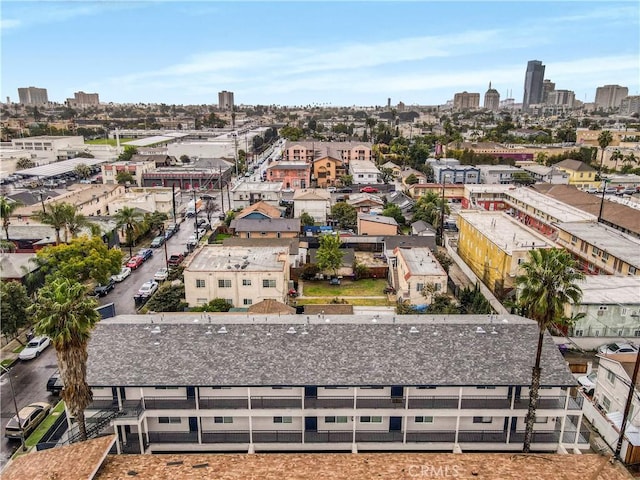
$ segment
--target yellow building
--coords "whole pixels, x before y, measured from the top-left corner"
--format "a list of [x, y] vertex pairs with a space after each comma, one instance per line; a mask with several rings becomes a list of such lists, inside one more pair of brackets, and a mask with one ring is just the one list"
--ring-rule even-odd
[[502, 297], [515, 287], [515, 278], [520, 272], [520, 264], [528, 260], [528, 252], [533, 249], [555, 247], [545, 237], [526, 227], [503, 212], [497, 212], [473, 210], [462, 210], [458, 217], [459, 236], [458, 243], [458, 254], [473, 271], [482, 282], [498, 297]]
[[596, 170], [590, 166], [578, 160], [570, 159], [566, 159], [554, 165], [554, 167], [569, 174], [569, 185], [572, 185], [580, 189], [585, 189], [591, 187], [599, 187], [601, 183], [600, 181], [596, 181]]
[[312, 174], [317, 183], [317, 187], [323, 188], [334, 185], [345, 173], [345, 169], [342, 160], [337, 159], [330, 156], [326, 156], [324, 157], [313, 161], [313, 165]]

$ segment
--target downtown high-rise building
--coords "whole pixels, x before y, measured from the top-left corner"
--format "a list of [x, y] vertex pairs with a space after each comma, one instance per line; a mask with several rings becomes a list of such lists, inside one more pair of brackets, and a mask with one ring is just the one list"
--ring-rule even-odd
[[48, 96], [46, 88], [39, 88], [31, 86], [30, 87], [18, 88], [19, 103], [23, 105], [43, 105], [48, 103]]
[[607, 85], [596, 88], [595, 107], [605, 110], [617, 108], [621, 105], [622, 100], [628, 96], [628, 88], [617, 85]]
[[484, 108], [493, 111], [498, 111], [500, 104], [500, 95], [498, 91], [492, 87], [491, 83], [490, 81], [489, 87], [484, 96], [484, 105], [483, 103]]
[[74, 98], [67, 98], [67, 104], [72, 107], [98, 106], [100, 102], [99, 101], [99, 95], [96, 93], [86, 93], [82, 91], [74, 93]]
[[480, 94], [478, 93], [470, 93], [465, 91], [463, 92], [457, 93], [454, 95], [453, 106], [454, 110], [471, 110], [479, 108]]
[[543, 85], [545, 70], [545, 65], [543, 65], [541, 61], [535, 60], [528, 61], [525, 77], [523, 102], [522, 109], [527, 110], [530, 105], [538, 104], [542, 103], [543, 97]]
[[218, 93], [218, 108], [222, 110], [233, 110], [234, 106], [234, 96], [233, 92], [226, 91], [222, 91]]

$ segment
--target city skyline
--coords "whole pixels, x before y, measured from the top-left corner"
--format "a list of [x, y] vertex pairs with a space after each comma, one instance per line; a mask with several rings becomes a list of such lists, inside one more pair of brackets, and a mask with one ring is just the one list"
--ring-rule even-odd
[[529, 60], [540, 60], [546, 67], [545, 77], [555, 83], [557, 89], [575, 90], [576, 100], [593, 102], [597, 86], [612, 84], [627, 86], [631, 95], [639, 95], [638, 5], [630, 2], [519, 2], [349, 2], [258, 2], [107, 2], [4, 2], [0, 26], [3, 45], [0, 97], [18, 100], [18, 88], [33, 86], [47, 89], [50, 101], [63, 102], [77, 91], [97, 92], [102, 102], [127, 103], [216, 104], [220, 90], [234, 92], [236, 104], [362, 106], [396, 104], [441, 105], [461, 91], [485, 94], [489, 81], [505, 100], [508, 90], [517, 103], [522, 102], [525, 73]]

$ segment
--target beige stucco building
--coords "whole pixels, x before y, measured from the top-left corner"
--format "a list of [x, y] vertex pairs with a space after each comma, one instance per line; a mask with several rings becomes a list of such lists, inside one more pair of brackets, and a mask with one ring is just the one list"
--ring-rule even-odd
[[[414, 305], [432, 303], [432, 295], [447, 293], [447, 273], [439, 263], [429, 248], [420, 247], [408, 248], [398, 248], [394, 249], [395, 263], [392, 267], [396, 269], [392, 276], [398, 300], [406, 301]], [[433, 294], [428, 290], [433, 289]]]
[[397, 235], [398, 229], [398, 224], [394, 218], [378, 215], [362, 214], [358, 214], [357, 222], [358, 234], [361, 235]]

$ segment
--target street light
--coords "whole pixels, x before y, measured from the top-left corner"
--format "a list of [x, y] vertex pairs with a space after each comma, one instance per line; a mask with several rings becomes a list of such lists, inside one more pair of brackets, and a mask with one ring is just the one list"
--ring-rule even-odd
[[607, 184], [607, 183], [611, 180], [602, 178], [603, 184], [602, 189], [602, 193], [600, 205], [599, 213], [597, 221], [601, 222], [602, 218], [604, 201]]
[[18, 427], [20, 431], [20, 435], [21, 445], [22, 451], [26, 451], [26, 447], [25, 443], [23, 426], [22, 422], [20, 418], [19, 411], [16, 400], [15, 392], [13, 386], [10, 372], [7, 368], [0, 364], [0, 366], [6, 373], [8, 377], [12, 396], [13, 401], [16, 414], [16, 417], [18, 421]]

